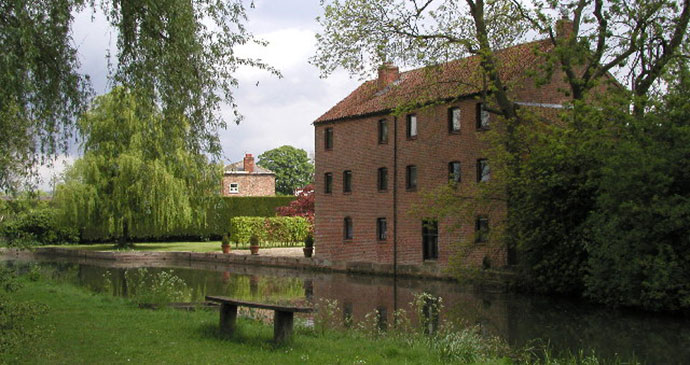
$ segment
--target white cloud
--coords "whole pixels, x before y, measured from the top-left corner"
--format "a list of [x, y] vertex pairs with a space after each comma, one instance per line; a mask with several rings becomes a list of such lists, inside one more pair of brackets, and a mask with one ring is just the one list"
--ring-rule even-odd
[[[267, 46], [258, 45], [253, 43], [236, 48], [236, 54], [241, 57], [260, 59], [268, 63], [273, 67], [284, 73], [308, 66], [307, 60], [314, 50], [315, 33], [311, 30], [300, 28], [287, 28], [259, 35], [256, 37], [268, 42]], [[242, 82], [249, 82], [274, 77], [266, 72], [255, 68], [243, 67], [238, 70], [238, 79]]]
[[[227, 130], [219, 132], [225, 155], [231, 161], [239, 161], [245, 152], [257, 155], [267, 150], [287, 144], [310, 151], [314, 151], [313, 121], [350, 93], [360, 82], [350, 79], [345, 72], [336, 72], [327, 79], [320, 79], [318, 69], [307, 62], [315, 50], [315, 33], [318, 26], [314, 19], [320, 13], [318, 2], [310, 0], [296, 0], [288, 2], [280, 2], [257, 0], [255, 9], [248, 9], [248, 29], [256, 34], [257, 38], [269, 41], [269, 46], [248, 45], [237, 48], [237, 53], [242, 56], [261, 59], [281, 71], [283, 78], [279, 79], [268, 72], [247, 67], [240, 68], [236, 74], [241, 86], [235, 90], [235, 98], [245, 119], [240, 125], [230, 124]], [[113, 53], [117, 34], [99, 11], [94, 14], [88, 8], [75, 16], [73, 39], [82, 62], [81, 71], [90, 75], [97, 95], [107, 92], [107, 61], [105, 57], [108, 47]], [[64, 170], [63, 161], [73, 162], [74, 158], [69, 156], [59, 156], [54, 168], [41, 167], [42, 188], [50, 190], [50, 178]], [[228, 122], [233, 120], [231, 111], [227, 105], [222, 107], [222, 112]]]
[[[237, 51], [241, 56], [260, 58], [281, 71], [283, 78], [279, 79], [264, 71], [246, 68], [242, 68], [237, 76], [241, 84], [235, 95], [239, 109], [246, 119], [239, 125], [231, 125], [221, 135], [225, 156], [231, 161], [239, 161], [245, 153], [252, 153], [256, 156], [267, 150], [284, 145], [292, 145], [310, 152], [314, 150], [314, 129], [311, 123], [352, 91], [360, 82], [351, 79], [343, 72], [336, 72], [327, 79], [319, 79], [319, 70], [307, 62], [315, 49], [315, 35], [312, 30], [299, 27], [291, 27], [257, 35], [271, 43], [265, 48], [254, 45], [243, 47]], [[225, 109], [226, 116], [231, 112]]]

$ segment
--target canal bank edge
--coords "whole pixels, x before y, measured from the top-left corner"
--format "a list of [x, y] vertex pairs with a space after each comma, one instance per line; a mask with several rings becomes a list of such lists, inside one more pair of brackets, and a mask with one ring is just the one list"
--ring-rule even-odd
[[[96, 251], [51, 247], [40, 247], [30, 250], [22, 250], [11, 248], [0, 248], [0, 255], [11, 257], [24, 257], [28, 256], [47, 257], [67, 257], [125, 263], [140, 263], [144, 264], [168, 262], [200, 262], [229, 265], [247, 265], [286, 268], [302, 270], [363, 274], [367, 275], [394, 276], [394, 269], [392, 264], [380, 264], [365, 262], [335, 262], [317, 258], [246, 255], [227, 254], [211, 252], [207, 253], [187, 252], [152, 252], [136, 251], [126, 252]], [[425, 265], [420, 266], [412, 265], [397, 265], [397, 276], [404, 277], [443, 280], [455, 280], [450, 274], [436, 265]]]

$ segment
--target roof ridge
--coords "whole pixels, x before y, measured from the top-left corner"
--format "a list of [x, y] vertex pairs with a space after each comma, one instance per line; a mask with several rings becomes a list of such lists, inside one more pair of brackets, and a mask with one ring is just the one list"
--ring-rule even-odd
[[[314, 121], [315, 124], [371, 115], [382, 113], [409, 102], [420, 104], [441, 100], [451, 99], [480, 92], [481, 88], [478, 81], [480, 77], [479, 55], [474, 54], [466, 57], [456, 59], [433, 65], [427, 65], [401, 72], [397, 84], [378, 87], [378, 79], [366, 80], [343, 99]], [[547, 39], [540, 39], [503, 48], [495, 51], [499, 62], [507, 60], [516, 61], [505, 65], [499, 71], [506, 80], [513, 79], [525, 74], [524, 69], [534, 66], [537, 55], [529, 50], [551, 46]], [[435, 68], [439, 71], [434, 76], [434, 80], [430, 81], [422, 71]]]

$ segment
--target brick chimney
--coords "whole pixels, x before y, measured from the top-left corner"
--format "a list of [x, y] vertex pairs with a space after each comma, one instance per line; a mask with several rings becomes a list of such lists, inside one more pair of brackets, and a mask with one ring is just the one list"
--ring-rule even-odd
[[391, 84], [399, 78], [399, 68], [392, 63], [388, 62], [382, 65], [378, 70], [378, 81], [381, 86], [385, 87]]
[[251, 154], [246, 154], [243, 161], [243, 167], [245, 172], [249, 173], [253, 173], [255, 168], [254, 159], [253, 155]]
[[573, 32], [574, 25], [573, 21], [565, 17], [560, 19], [556, 23], [556, 37], [558, 38], [565, 39], [571, 36]]

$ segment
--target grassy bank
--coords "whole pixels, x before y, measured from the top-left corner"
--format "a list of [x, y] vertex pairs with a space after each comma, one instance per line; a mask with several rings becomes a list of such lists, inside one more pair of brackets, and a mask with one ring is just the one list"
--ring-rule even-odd
[[[53, 364], [96, 363], [175, 363], [290, 364], [363, 364], [394, 363], [423, 364], [446, 363], [424, 343], [385, 337], [376, 340], [354, 333], [329, 332], [321, 333], [311, 329], [298, 327], [291, 345], [277, 347], [271, 344], [272, 326], [248, 319], [241, 319], [238, 323], [239, 332], [233, 338], [225, 338], [217, 332], [218, 312], [213, 311], [143, 310], [123, 299], [97, 294], [66, 284], [38, 280], [25, 282], [24, 287], [13, 294], [14, 300], [39, 302], [47, 305], [47, 310], [27, 326], [40, 326], [42, 335], [29, 346], [20, 348], [17, 353], [2, 360], [12, 363], [49, 363]], [[495, 359], [492, 363], [503, 363], [507, 361]]]
[[[134, 243], [134, 247], [125, 250], [144, 251], [157, 251], [161, 252], [166, 251], [201, 252], [221, 252], [221, 241], [205, 241], [203, 242], [142, 242]], [[117, 248], [111, 243], [100, 243], [96, 244], [53, 245], [41, 247], [58, 247], [74, 249], [97, 251], [114, 251], [123, 250]], [[302, 247], [299, 245], [291, 245], [287, 243], [275, 242], [270, 242], [266, 243], [262, 243], [260, 247], [265, 248], [290, 247]], [[233, 244], [230, 245], [232, 249], [249, 249], [249, 243]]]

